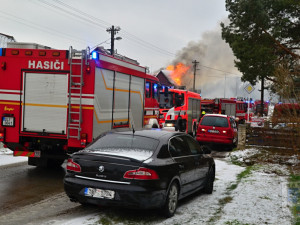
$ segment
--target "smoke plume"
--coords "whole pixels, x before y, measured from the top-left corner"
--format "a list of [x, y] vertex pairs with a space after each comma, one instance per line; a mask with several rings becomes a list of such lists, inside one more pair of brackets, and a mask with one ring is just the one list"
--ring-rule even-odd
[[192, 62], [195, 60], [199, 62], [196, 73], [196, 81], [195, 87], [197, 90], [201, 90], [203, 97], [211, 98], [220, 97], [235, 97], [239, 94], [240, 90], [243, 86], [240, 80], [240, 73], [234, 66], [234, 56], [229, 46], [221, 37], [221, 29], [219, 25], [216, 29], [204, 33], [199, 41], [192, 41], [188, 43], [186, 47], [177, 52], [175, 59], [170, 63], [175, 66], [179, 63], [183, 63], [191, 68], [181, 78], [181, 83], [189, 89], [193, 87], [194, 68]]

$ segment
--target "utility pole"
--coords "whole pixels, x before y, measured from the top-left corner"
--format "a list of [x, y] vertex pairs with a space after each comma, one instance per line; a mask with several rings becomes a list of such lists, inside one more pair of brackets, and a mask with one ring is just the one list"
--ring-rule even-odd
[[224, 79], [225, 77], [224, 82], [224, 99], [226, 96], [226, 82], [227, 74], [225, 74], [225, 75]]
[[191, 62], [195, 65], [193, 65], [194, 69], [194, 73], [193, 86], [193, 90], [195, 93], [195, 81], [196, 75], [197, 65], [199, 62], [198, 63], [195, 59], [194, 61]]
[[120, 27], [116, 27], [116, 29], [113, 24], [112, 27], [107, 28], [107, 29], [106, 31], [110, 33], [111, 33], [111, 47], [110, 52], [111, 50], [111, 55], [114, 55], [114, 45], [115, 35], [121, 30]]

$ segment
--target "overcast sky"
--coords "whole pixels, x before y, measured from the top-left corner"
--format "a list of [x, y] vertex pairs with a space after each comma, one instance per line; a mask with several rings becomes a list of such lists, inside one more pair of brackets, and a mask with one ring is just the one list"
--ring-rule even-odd
[[122, 40], [115, 41], [115, 47], [118, 53], [137, 60], [143, 66], [149, 67], [151, 73], [156, 72], [179, 59], [185, 51], [194, 51], [190, 58], [200, 62], [196, 86], [207, 97], [232, 97], [245, 95], [243, 89], [245, 85], [241, 83], [239, 78], [241, 75], [234, 66], [234, 58], [228, 45], [221, 39], [220, 22], [226, 20], [228, 14], [225, 9], [224, 0], [104, 0], [0, 0], [0, 21], [1, 27], [0, 32], [14, 37], [19, 42], [34, 42], [54, 48], [67, 49], [71, 46], [77, 49], [84, 49], [88, 46], [93, 47], [100, 43], [106, 48], [110, 49], [110, 34], [105, 30], [111, 26], [119, 26], [122, 30], [116, 35], [122, 37]]

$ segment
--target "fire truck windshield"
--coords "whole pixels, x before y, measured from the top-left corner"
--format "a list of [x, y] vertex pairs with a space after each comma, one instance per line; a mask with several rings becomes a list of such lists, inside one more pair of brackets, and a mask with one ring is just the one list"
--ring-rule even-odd
[[181, 94], [170, 92], [166, 93], [164, 92], [160, 92], [160, 97], [159, 104], [161, 109], [169, 109], [173, 107], [178, 107], [184, 105], [184, 95], [183, 93]]
[[159, 106], [162, 109], [169, 109], [173, 107], [174, 107], [174, 101], [173, 96], [174, 94], [170, 92], [169, 93], [161, 92], [160, 91]]

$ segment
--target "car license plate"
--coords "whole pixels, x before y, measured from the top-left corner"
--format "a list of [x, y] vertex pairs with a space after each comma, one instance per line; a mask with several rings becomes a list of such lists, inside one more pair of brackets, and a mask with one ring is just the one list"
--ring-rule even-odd
[[35, 150], [34, 153], [34, 157], [39, 158], [41, 157], [41, 151], [37, 150]]
[[87, 196], [98, 198], [113, 199], [114, 199], [115, 193], [115, 192], [111, 190], [107, 190], [92, 188], [85, 188], [84, 195]]
[[13, 117], [2, 117], [2, 126], [8, 126], [13, 127], [14, 125], [15, 118]]
[[209, 133], [219, 133], [219, 131], [217, 130], [208, 130]]

